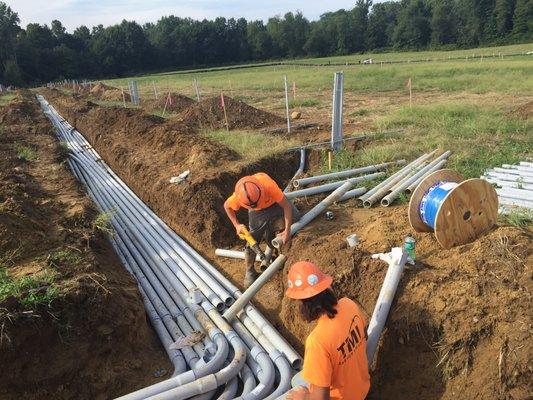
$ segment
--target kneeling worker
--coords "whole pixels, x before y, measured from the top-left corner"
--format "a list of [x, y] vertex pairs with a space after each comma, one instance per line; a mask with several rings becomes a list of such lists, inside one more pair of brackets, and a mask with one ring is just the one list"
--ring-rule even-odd
[[347, 298], [342, 298], [338, 300], [331, 289], [332, 277], [323, 273], [316, 265], [310, 262], [301, 261], [294, 264], [289, 271], [287, 297], [301, 301], [300, 309], [304, 320], [308, 322], [317, 321], [316, 326], [306, 340], [302, 378], [310, 385], [308, 389], [302, 386], [294, 389], [286, 395], [286, 400], [362, 400], [366, 397], [370, 387], [370, 380], [366, 350], [365, 320], [360, 308], [355, 302]]
[[[285, 245], [290, 244], [290, 229], [293, 222], [299, 219], [299, 212], [285, 196], [274, 180], [265, 173], [258, 173], [240, 179], [235, 186], [235, 192], [224, 202], [224, 209], [239, 235], [243, 234], [246, 227], [237, 220], [236, 213], [239, 209], [244, 208], [248, 210], [250, 233], [258, 243], [266, 235], [267, 246], [272, 249], [271, 242], [274, 238], [274, 229], [273, 224], [276, 219], [283, 216], [285, 225], [284, 231], [279, 236]], [[254, 266], [256, 254], [248, 244], [245, 250], [246, 273], [244, 281], [245, 288], [251, 285], [258, 276]]]

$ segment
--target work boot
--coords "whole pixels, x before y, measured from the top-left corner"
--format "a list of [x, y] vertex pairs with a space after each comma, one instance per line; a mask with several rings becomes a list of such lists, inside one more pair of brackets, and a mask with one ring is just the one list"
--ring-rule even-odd
[[257, 279], [258, 275], [257, 271], [255, 269], [255, 262], [256, 254], [248, 245], [245, 249], [245, 256], [246, 272], [244, 280], [244, 287], [247, 288]]
[[256, 268], [248, 268], [246, 271], [245, 277], [244, 280], [244, 287], [247, 288], [252, 285], [252, 283], [256, 280], [259, 275], [255, 269]]

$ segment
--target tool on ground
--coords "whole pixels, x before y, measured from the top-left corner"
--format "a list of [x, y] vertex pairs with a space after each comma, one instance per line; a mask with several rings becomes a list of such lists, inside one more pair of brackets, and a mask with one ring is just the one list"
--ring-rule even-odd
[[446, 249], [471, 242], [488, 230], [496, 223], [498, 212], [498, 199], [496, 191], [490, 183], [482, 179], [471, 179], [465, 180], [453, 170], [447, 169], [437, 171], [424, 178], [413, 192], [409, 206], [409, 220], [412, 228], [419, 232], [434, 232], [437, 240], [442, 247]]
[[252, 249], [259, 257], [262, 262], [265, 258], [265, 254], [260, 248], [258, 243], [257, 242], [250, 233], [246, 227], [242, 227], [242, 232], [237, 235], [243, 240], [245, 240]]
[[329, 211], [328, 210], [325, 214], [325, 219], [328, 221], [330, 221], [334, 219], [334, 215], [333, 212]]
[[176, 177], [172, 177], [170, 180], [170, 183], [179, 184], [187, 180], [187, 179], [190, 174], [190, 170], [186, 170]]

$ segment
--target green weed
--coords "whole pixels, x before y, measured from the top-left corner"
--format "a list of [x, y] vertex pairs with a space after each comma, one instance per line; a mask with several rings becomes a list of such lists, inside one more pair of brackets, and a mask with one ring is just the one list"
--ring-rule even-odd
[[[289, 108], [302, 107], [310, 107], [315, 106], [320, 104], [320, 100], [313, 98], [309, 98], [305, 99], [295, 99], [289, 100]], [[285, 104], [284, 102], [283, 105]]]
[[93, 222], [93, 228], [102, 232], [105, 234], [113, 236], [115, 232], [111, 224], [111, 220], [113, 216], [113, 212], [109, 211], [111, 212], [101, 212], [96, 218]]
[[347, 115], [351, 117], [361, 116], [365, 116], [370, 114], [370, 110], [363, 108], [359, 108], [361, 109], [358, 109]]
[[252, 161], [277, 153], [285, 151], [288, 148], [295, 146], [297, 142], [293, 140], [289, 140], [278, 136], [250, 131], [233, 131], [229, 132], [225, 130], [203, 130], [203, 135], [211, 139], [221, 143], [240, 154], [245, 160]]
[[509, 213], [500, 215], [500, 219], [503, 223], [520, 228], [525, 228], [533, 224], [533, 211], [528, 209], [519, 207], [512, 210]]
[[48, 270], [32, 275], [25, 276], [18, 278], [12, 278], [4, 267], [0, 267], [0, 302], [10, 297], [14, 297], [25, 310], [34, 310], [41, 306], [45, 306], [50, 307], [52, 301], [58, 298], [60, 294], [59, 288], [54, 282], [56, 278], [56, 274]]
[[36, 160], [37, 156], [35, 151], [29, 147], [18, 144], [14, 146], [17, 153], [19, 159], [26, 161], [32, 161]]
[[67, 265], [69, 266], [78, 265], [82, 262], [83, 258], [78, 252], [71, 249], [64, 249], [62, 250], [57, 250], [50, 253], [46, 259], [47, 262], [50, 267], [55, 267], [61, 265]]

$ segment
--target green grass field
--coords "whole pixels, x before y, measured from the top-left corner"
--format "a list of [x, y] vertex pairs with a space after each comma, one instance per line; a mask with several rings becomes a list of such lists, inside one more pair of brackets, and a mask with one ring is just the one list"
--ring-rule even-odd
[[[376, 62], [372, 65], [328, 66], [283, 65], [224, 70], [216, 69], [207, 72], [171, 73], [137, 77], [142, 98], [153, 97], [152, 81], [156, 84], [160, 92], [172, 90], [194, 98], [193, 77], [198, 79], [202, 97], [219, 95], [221, 91], [259, 108], [265, 109], [280, 115], [284, 114], [283, 76], [287, 75], [290, 85], [296, 82], [296, 99], [291, 91], [291, 109], [297, 109], [310, 119], [326, 124], [330, 121], [333, 73], [342, 69], [345, 74], [345, 93], [344, 110], [346, 133], [404, 128], [404, 133], [389, 139], [376, 141], [360, 150], [337, 156], [333, 167], [339, 169], [406, 157], [412, 159], [422, 152], [438, 148], [455, 152], [448, 165], [456, 169], [466, 177], [479, 176], [487, 168], [518, 161], [533, 156], [533, 135], [531, 111], [533, 102], [533, 55], [524, 54], [533, 49], [533, 44], [518, 45], [470, 50], [409, 53], [386, 53], [375, 55], [358, 55], [299, 61], [306, 62], [352, 62], [372, 56]], [[402, 60], [406, 59], [431, 61], [379, 65], [378, 60]], [[105, 82], [111, 85], [127, 87], [127, 79], [118, 79]], [[412, 79], [413, 101], [410, 107], [406, 81]], [[222, 131], [215, 135], [217, 140], [225, 141]], [[468, 55], [469, 59], [454, 59]], [[254, 145], [247, 140], [247, 148]], [[471, 58], [483, 54], [484, 58]]]

